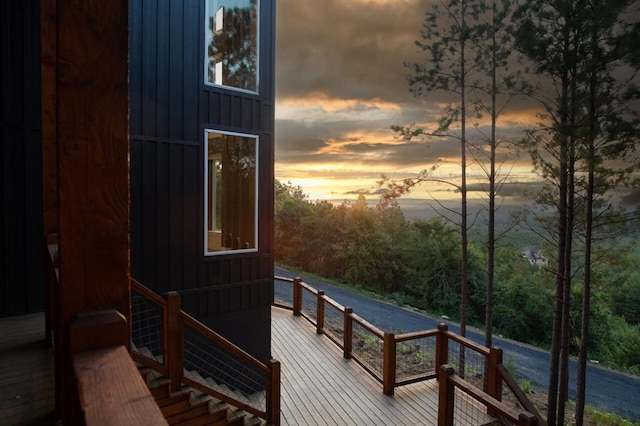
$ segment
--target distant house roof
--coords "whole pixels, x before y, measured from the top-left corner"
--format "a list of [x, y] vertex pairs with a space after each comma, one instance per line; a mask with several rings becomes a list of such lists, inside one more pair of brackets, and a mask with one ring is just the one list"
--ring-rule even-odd
[[549, 262], [547, 258], [541, 254], [541, 249], [536, 246], [528, 246], [523, 248], [521, 254], [521, 258], [528, 260], [531, 264], [540, 266], [541, 265], [545, 265]]

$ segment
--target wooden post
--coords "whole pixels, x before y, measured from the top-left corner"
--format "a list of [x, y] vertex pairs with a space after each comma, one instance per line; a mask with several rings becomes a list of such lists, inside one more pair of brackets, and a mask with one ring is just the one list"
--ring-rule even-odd
[[171, 391], [175, 392], [181, 389], [183, 376], [184, 352], [183, 326], [180, 314], [181, 307], [180, 296], [177, 292], [171, 292], [167, 293], [167, 309], [165, 317], [163, 320], [164, 324], [164, 343], [164, 364], [171, 380]]
[[280, 426], [280, 403], [281, 395], [280, 397], [281, 377], [281, 365], [279, 361], [272, 359], [271, 358], [269, 366], [269, 375], [266, 392], [266, 404], [267, 422], [269, 425]]
[[300, 316], [302, 308], [302, 288], [301, 284], [302, 280], [299, 276], [293, 279], [293, 312], [294, 316]]
[[344, 358], [349, 359], [351, 358], [352, 347], [353, 335], [353, 326], [352, 317], [353, 309], [349, 307], [345, 307], [344, 312], [344, 321], [343, 346], [343, 354]]
[[384, 394], [390, 396], [394, 394], [396, 379], [396, 348], [395, 333], [384, 333], [383, 350], [383, 390]]
[[325, 292], [319, 289], [317, 296], [317, 305], [316, 334], [322, 334], [324, 326], [324, 298]]
[[[436, 372], [438, 372], [441, 366], [448, 363], [448, 337], [445, 333], [449, 330], [447, 324], [443, 323], [439, 323], [437, 327], [439, 332], [436, 336]], [[438, 374], [438, 380], [441, 375]]]
[[[55, 354], [57, 407], [63, 424], [77, 424], [72, 400], [75, 378], [70, 351], [70, 327], [79, 313], [114, 308], [128, 320], [130, 316], [129, 266], [129, 33], [129, 2], [124, 0], [104, 2], [95, 1], [57, 0], [41, 3], [44, 27], [43, 38], [49, 67], [55, 67], [55, 73], [44, 73], [46, 91], [43, 116], [46, 121], [47, 156], [55, 152], [57, 213], [46, 207], [48, 228], [56, 218], [59, 241], [59, 284], [56, 296]], [[52, 35], [55, 39], [55, 51], [46, 38]], [[47, 170], [55, 165], [46, 157]]]
[[527, 411], [520, 414], [518, 419], [517, 426], [537, 426], [538, 424], [538, 420], [535, 415]]
[[453, 426], [454, 415], [455, 397], [454, 385], [447, 379], [456, 373], [454, 367], [448, 364], [445, 364], [440, 366], [438, 371], [439, 389], [438, 420], [438, 426]]
[[499, 401], [502, 401], [502, 378], [498, 370], [497, 366], [502, 363], [503, 354], [502, 349], [491, 347], [488, 359], [487, 383], [487, 387], [486, 391], [490, 396]]
[[72, 324], [69, 331], [70, 351], [72, 354], [111, 346], [127, 346], [130, 338], [129, 329], [126, 318], [119, 312], [115, 310], [104, 310], [84, 313], [79, 314]]

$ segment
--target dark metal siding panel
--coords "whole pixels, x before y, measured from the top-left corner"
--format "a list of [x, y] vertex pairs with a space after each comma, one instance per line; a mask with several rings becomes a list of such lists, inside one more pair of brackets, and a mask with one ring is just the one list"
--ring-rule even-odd
[[[132, 277], [141, 280], [143, 272], [142, 268], [144, 248], [144, 240], [141, 238], [144, 220], [144, 212], [141, 201], [140, 196], [143, 192], [143, 170], [142, 153], [143, 141], [137, 138], [131, 137], [130, 142], [130, 165], [134, 165], [130, 169], [130, 186], [131, 202], [132, 208], [130, 208], [130, 273]], [[132, 102], [131, 107], [132, 112], [130, 116], [133, 116], [134, 108]], [[131, 121], [132, 131], [135, 124]], [[134, 99], [132, 95], [129, 99]]]
[[34, 0], [24, 1], [3, 1], [1, 7], [0, 24], [1, 68], [2, 106], [0, 112], [0, 129], [2, 140], [0, 150], [1, 171], [0, 186], [0, 198], [2, 202], [0, 229], [0, 239], [2, 258], [0, 265], [0, 315], [12, 315], [40, 311], [44, 308], [42, 249], [43, 240], [42, 219], [42, 150], [40, 92], [40, 13], [39, 2]]
[[[142, 1], [130, 1], [130, 16], [132, 17], [130, 28], [130, 43], [129, 66], [130, 73], [129, 77], [130, 91], [130, 133], [133, 135], [139, 135], [143, 134], [142, 104], [143, 100], [142, 83], [143, 70], [142, 65], [142, 48], [143, 44], [142, 27], [138, 22], [134, 22], [133, 17], [139, 17], [143, 16]], [[133, 139], [131, 138], [131, 145], [135, 144]], [[141, 141], [135, 141], [137, 143]]]
[[164, 65], [169, 69], [169, 120], [170, 124], [168, 137], [172, 139], [184, 139], [184, 127], [183, 110], [182, 106], [185, 101], [183, 88], [184, 84], [184, 68], [182, 52], [184, 45], [184, 2], [180, 1], [169, 1], [171, 18], [169, 28], [170, 37], [169, 56], [169, 63]]
[[203, 49], [200, 48], [203, 31], [201, 29], [204, 10], [199, 0], [184, 0], [184, 29], [183, 34], [184, 38], [183, 61], [184, 76], [183, 87], [185, 99], [183, 108], [184, 116], [184, 139], [191, 140], [201, 141], [202, 135], [200, 131], [200, 127], [198, 110], [199, 102], [199, 89], [201, 85], [201, 78], [203, 66], [202, 55]]
[[156, 89], [157, 109], [157, 134], [165, 138], [169, 133], [168, 129], [169, 123], [169, 110], [170, 106], [169, 99], [169, 90], [170, 84], [169, 69], [166, 65], [169, 60], [170, 39], [171, 35], [169, 31], [170, 11], [170, 5], [165, 1], [157, 1], [157, 63], [157, 85]]
[[156, 190], [157, 168], [156, 157], [157, 149], [156, 142], [143, 141], [142, 145], [140, 162], [136, 164], [131, 163], [131, 168], [141, 168], [142, 172], [142, 188], [140, 194], [131, 194], [131, 210], [140, 209], [142, 215], [140, 235], [131, 235], [131, 238], [141, 238], [143, 242], [141, 273], [141, 277], [134, 277], [158, 292], [168, 291], [168, 288], [157, 287], [157, 269], [158, 263], [157, 259], [158, 243], [156, 209], [157, 211], [157, 195]]
[[156, 253], [157, 266], [156, 264], [157, 273], [156, 284], [159, 288], [172, 288], [169, 279], [170, 254], [171, 240], [169, 232], [171, 220], [171, 212], [172, 206], [176, 204], [171, 201], [169, 190], [170, 181], [174, 176], [173, 170], [171, 166], [171, 159], [175, 145], [168, 143], [152, 143], [156, 151], [156, 169], [155, 192], [157, 197], [154, 211], [156, 219], [156, 225], [155, 232], [157, 240]]
[[[271, 247], [273, 212], [273, 88], [269, 86], [273, 79], [273, 53], [263, 50], [261, 54], [259, 95], [208, 86], [203, 83], [204, 76], [202, 28], [205, 3], [201, 0], [169, 1], [133, 0], [131, 8], [131, 89], [140, 91], [131, 95], [131, 131], [132, 135], [131, 172], [131, 224], [132, 275], [157, 292], [177, 290], [184, 294], [184, 307], [193, 314], [214, 324], [228, 323], [231, 329], [236, 316], [243, 316], [242, 324], [254, 324], [268, 336], [270, 323], [260, 319], [269, 315], [273, 272]], [[205, 128], [256, 134], [260, 137], [259, 190], [259, 244], [257, 253], [203, 256], [204, 216], [203, 145]], [[261, 47], [273, 46], [274, 1], [262, 1]], [[268, 344], [251, 342], [238, 328], [234, 333], [244, 336], [234, 339], [250, 352], [268, 356]]]
[[183, 287], [186, 290], [199, 287], [198, 276], [198, 266], [202, 261], [202, 241], [204, 232], [203, 227], [200, 222], [203, 215], [199, 208], [199, 199], [202, 197], [201, 192], [200, 178], [201, 174], [198, 166], [199, 160], [199, 148], [188, 146], [184, 148], [183, 158], [184, 164], [183, 176], [184, 175], [183, 199], [184, 213], [184, 227], [183, 238], [184, 246]]
[[170, 245], [169, 249], [170, 253], [170, 281], [171, 289], [178, 290], [182, 290], [182, 272], [184, 261], [184, 205], [182, 201], [183, 197], [184, 166], [182, 145], [171, 145], [170, 168], [172, 175], [169, 181], [169, 186], [171, 205], [171, 217], [169, 230]]
[[143, 96], [142, 111], [142, 131], [144, 136], [149, 137], [153, 137], [157, 136], [157, 129], [156, 125], [158, 104], [157, 95], [158, 64], [157, 59], [157, 36], [158, 38], [157, 4], [157, 0], [142, 0], [142, 15], [144, 19], [142, 27], [142, 92]]

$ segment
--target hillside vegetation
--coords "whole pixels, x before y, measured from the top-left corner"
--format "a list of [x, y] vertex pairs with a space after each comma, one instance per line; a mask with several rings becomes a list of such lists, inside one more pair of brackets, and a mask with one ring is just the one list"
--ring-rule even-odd
[[[454, 320], [459, 317], [460, 295], [460, 240], [457, 228], [441, 217], [406, 219], [398, 205], [369, 206], [362, 195], [356, 202], [344, 202], [338, 205], [325, 201], [310, 202], [300, 187], [276, 182], [275, 229], [275, 254], [277, 262], [380, 294], [436, 315], [446, 315]], [[523, 227], [516, 227], [503, 235], [497, 250], [494, 305], [494, 332], [516, 340], [548, 348], [551, 339], [555, 285], [553, 247], [546, 247], [541, 237]], [[605, 365], [640, 375], [640, 271], [637, 266], [640, 253], [637, 247], [637, 235], [627, 234], [624, 238], [597, 243], [597, 255], [592, 263], [593, 297], [588, 357]], [[469, 264], [469, 292], [468, 321], [481, 329], [485, 317], [486, 263], [481, 233], [472, 231]], [[571, 346], [574, 353], [579, 348], [581, 287], [573, 286]], [[535, 266], [522, 256], [524, 246], [539, 246], [542, 254], [549, 257], [547, 265]], [[581, 274], [580, 265], [576, 263], [575, 275]]]

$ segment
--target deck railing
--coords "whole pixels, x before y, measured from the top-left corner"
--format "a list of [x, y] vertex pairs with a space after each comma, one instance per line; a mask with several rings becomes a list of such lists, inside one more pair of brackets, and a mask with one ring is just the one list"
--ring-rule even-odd
[[170, 378], [172, 391], [177, 391], [185, 384], [265, 420], [269, 424], [280, 425], [280, 363], [272, 359], [267, 365], [255, 358], [210, 329], [200, 322], [180, 309], [181, 304], [179, 293], [169, 292], [164, 299], [138, 282], [131, 279], [132, 323], [131, 329], [132, 343], [132, 357], [138, 362]]
[[[393, 395], [396, 387], [439, 377], [442, 366], [447, 365], [448, 381], [477, 400], [484, 410], [505, 421], [512, 421], [516, 424], [536, 424], [543, 425], [544, 421], [502, 363], [502, 349], [488, 348], [449, 331], [447, 325], [441, 322], [436, 329], [407, 333], [395, 334], [381, 330], [353, 312], [352, 308], [342, 306], [323, 292], [303, 282], [301, 278], [288, 278], [276, 276], [274, 280], [274, 305], [291, 310], [295, 316], [301, 316], [314, 325], [318, 334], [324, 334], [342, 350], [344, 358], [353, 359], [382, 384], [385, 395]], [[520, 405], [519, 409], [512, 409], [500, 401], [510, 392]], [[441, 408], [448, 411], [454, 405], [452, 400]]]

